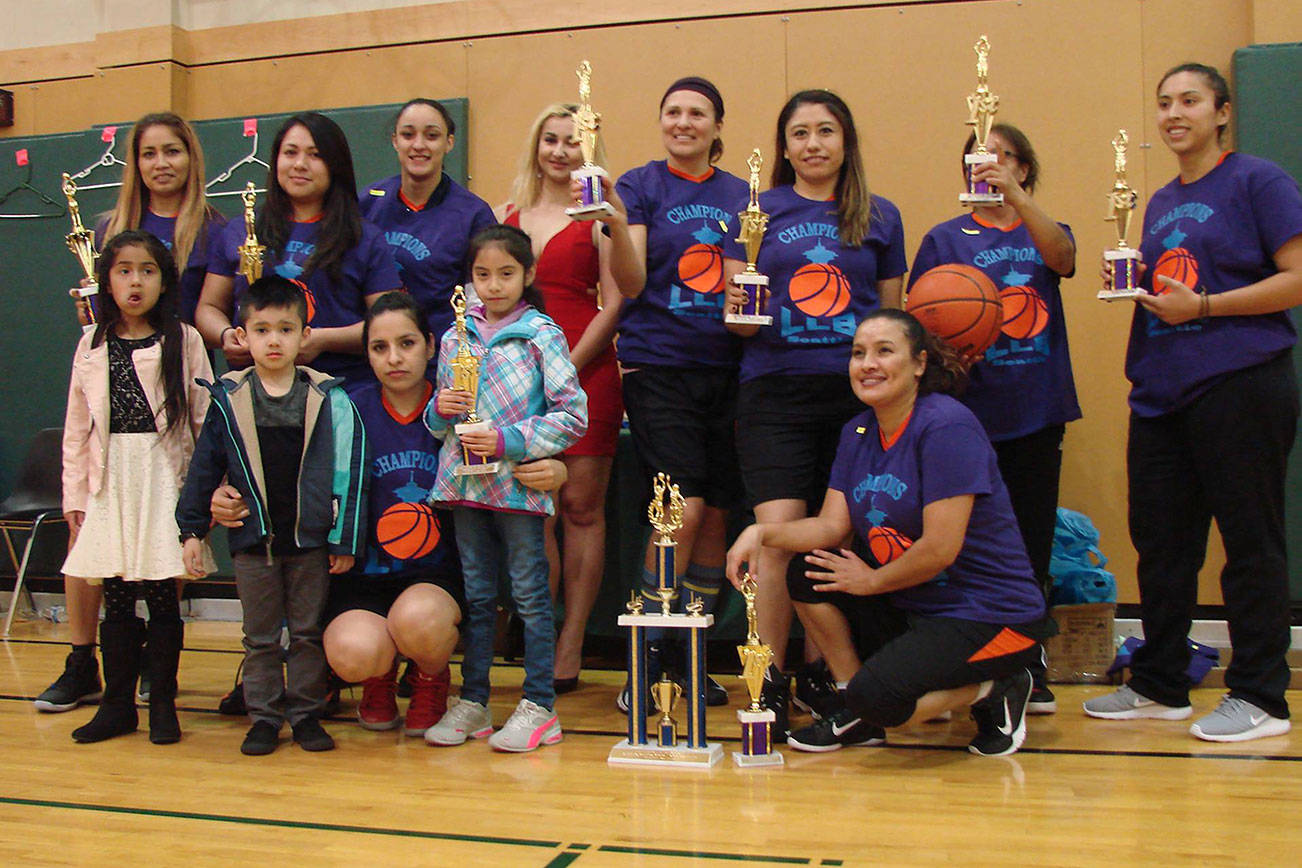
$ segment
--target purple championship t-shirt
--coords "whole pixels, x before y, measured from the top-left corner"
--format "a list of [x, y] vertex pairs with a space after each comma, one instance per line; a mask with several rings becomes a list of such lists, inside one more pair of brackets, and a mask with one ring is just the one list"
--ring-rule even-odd
[[[314, 251], [319, 221], [291, 223], [290, 236], [280, 257], [269, 249], [264, 255], [264, 274], [272, 273], [305, 283], [308, 292], [309, 324], [315, 328], [348, 326], [361, 322], [365, 313], [367, 296], [402, 288], [388, 247], [380, 231], [368, 221], [362, 220], [363, 235], [358, 244], [346, 253], [340, 264], [342, 281], [336, 282], [326, 270], [317, 269], [305, 274], [302, 266]], [[228, 223], [210, 257], [209, 272], [234, 278], [233, 306], [236, 316], [248, 282], [239, 271], [239, 248], [247, 238], [243, 220], [233, 220]], [[325, 352], [312, 361], [310, 367], [333, 376], [346, 378], [349, 390], [373, 378], [367, 359], [358, 354]]]
[[963, 544], [956, 561], [939, 575], [919, 585], [890, 593], [892, 602], [901, 608], [927, 615], [951, 617], [995, 624], [1020, 624], [1035, 621], [1045, 614], [1044, 598], [1035, 580], [992, 446], [974, 414], [955, 399], [937, 393], [919, 397], [910, 419], [889, 448], [884, 448], [874, 412], [870, 408], [844, 426], [828, 487], [844, 493], [855, 534], [874, 551], [889, 551], [891, 537], [912, 543], [922, 536], [924, 507], [936, 501], [967, 494], [976, 495]]
[[[904, 275], [907, 267], [902, 219], [895, 205], [883, 197], [872, 195], [872, 216], [869, 231], [860, 248], [841, 245], [835, 202], [808, 200], [786, 185], [760, 194], [760, 207], [771, 216], [757, 259], [757, 271], [769, 277], [769, 313], [775, 321], [763, 327], [744, 341], [739, 378], [743, 382], [769, 374], [845, 373], [856, 324], [867, 314], [880, 306], [876, 282]], [[745, 250], [732, 233], [724, 250], [730, 258], [745, 261]], [[745, 207], [746, 197], [733, 204], [738, 211]]]
[[369, 502], [370, 530], [365, 558], [357, 562], [351, 574], [356, 577], [379, 578], [423, 578], [439, 584], [460, 579], [460, 562], [447, 512], [431, 508], [427, 501], [436, 479], [441, 442], [434, 438], [422, 421], [424, 406], [409, 417], [402, 417], [384, 401], [380, 385], [372, 381], [350, 395], [363, 421], [371, 457]]
[[487, 203], [455, 182], [445, 174], [423, 208], [414, 210], [400, 193], [400, 176], [393, 176], [368, 187], [358, 198], [362, 214], [380, 229], [393, 257], [401, 283], [418, 301], [425, 312], [431, 334], [440, 337], [452, 324], [455, 317], [449, 303], [453, 289], [457, 284], [466, 284], [469, 265], [465, 260], [470, 239], [481, 230], [496, 223], [492, 210]]
[[[177, 315], [184, 322], [194, 325], [194, 317], [204, 278], [208, 270], [210, 248], [220, 236], [225, 225], [225, 218], [213, 211], [196, 239], [186, 263], [176, 263], [180, 270], [179, 287], [180, 291], [177, 303]], [[175, 235], [176, 217], [160, 216], [145, 208], [138, 228], [157, 237], [169, 250], [173, 249]], [[101, 220], [96, 229], [96, 248], [102, 250], [106, 239], [107, 220]]]
[[[987, 224], [968, 213], [933, 227], [922, 241], [909, 276], [909, 288], [928, 270], [942, 264], [963, 264], [979, 269], [992, 279], [1004, 301], [1006, 321], [1002, 332], [980, 361], [971, 367], [969, 386], [961, 399], [976, 415], [993, 441], [1009, 440], [1081, 418], [1073, 377], [1058, 274], [1046, 265], [1022, 221], [1005, 230]], [[1066, 224], [1059, 224], [1070, 238], [1072, 232]]]
[[[1155, 193], [1145, 209], [1141, 250], [1147, 267], [1143, 287], [1152, 290], [1155, 274], [1165, 274], [1210, 295], [1246, 286], [1278, 273], [1272, 256], [1288, 241], [1302, 233], [1302, 198], [1296, 181], [1274, 163], [1248, 155], [1230, 152], [1209, 174], [1188, 185], [1176, 179]], [[1296, 333], [1288, 311], [1260, 315], [1210, 318], [1169, 326], [1136, 304], [1126, 362], [1126, 375], [1133, 385], [1129, 400], [1132, 411], [1140, 417], [1154, 417], [1177, 410], [1188, 404], [1229, 373], [1266, 362], [1296, 343]]]
[[698, 180], [672, 171], [662, 159], [631, 170], [618, 179], [617, 192], [627, 207], [629, 223], [647, 227], [647, 275], [644, 289], [636, 299], [625, 300], [621, 309], [617, 355], [623, 365], [736, 367], [740, 350], [738, 339], [725, 329], [723, 321], [723, 243], [738, 233], [737, 201], [747, 196], [747, 182], [715, 168]]

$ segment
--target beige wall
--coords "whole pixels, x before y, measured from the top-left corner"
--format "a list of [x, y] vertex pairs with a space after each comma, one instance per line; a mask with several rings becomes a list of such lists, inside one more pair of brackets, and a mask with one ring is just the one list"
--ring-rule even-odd
[[[946, 4], [870, 2], [814, 12], [799, 9], [830, 4], [799, 0], [772, 11], [762, 0], [717, 0], [706, 19], [695, 2], [667, 0], [650, 9], [630, 0], [558, 11], [527, 0], [455, 0], [444, 4], [311, 17], [287, 24], [259, 22], [192, 30], [173, 24], [99, 33], [90, 41], [0, 52], [0, 71], [17, 85], [18, 135], [80, 129], [168, 106], [195, 119], [398, 101], [417, 95], [469, 97], [471, 187], [494, 205], [506, 195], [523, 134], [542, 103], [575, 96], [575, 63], [587, 57], [595, 67], [593, 94], [614, 168], [620, 170], [660, 156], [655, 112], [663, 87], [676, 76], [695, 73], [715, 79], [727, 99], [724, 167], [736, 172], [753, 145], [771, 157], [775, 115], [788, 92], [806, 86], [829, 86], [845, 96], [857, 116], [873, 189], [901, 206], [910, 255], [928, 227], [957, 213], [956, 153], [966, 133], [964, 97], [974, 86], [973, 40], [984, 31], [992, 41], [991, 86], [1002, 98], [999, 117], [1025, 129], [1044, 164], [1039, 201], [1056, 218], [1073, 225], [1080, 252], [1077, 276], [1063, 284], [1078, 390], [1086, 418], [1067, 429], [1061, 503], [1095, 518], [1125, 601], [1135, 601], [1134, 558], [1125, 529], [1125, 393], [1122, 364], [1130, 310], [1094, 301], [1098, 253], [1109, 244], [1111, 227], [1102, 220], [1112, 169], [1109, 141], [1120, 126], [1132, 132], [1132, 179], [1147, 195], [1175, 175], [1175, 163], [1154, 136], [1151, 93], [1163, 68], [1195, 58], [1228, 70], [1233, 50], [1251, 43], [1302, 40], [1302, 8], [1293, 0], [981, 0]], [[1214, 551], [1204, 578], [1203, 602], [1219, 601], [1213, 577], [1221, 556]]]

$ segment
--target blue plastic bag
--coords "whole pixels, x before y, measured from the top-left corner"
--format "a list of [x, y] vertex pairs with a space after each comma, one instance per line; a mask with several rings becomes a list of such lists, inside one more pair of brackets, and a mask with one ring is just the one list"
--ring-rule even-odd
[[1088, 517], [1081, 513], [1059, 507], [1058, 512], [1049, 572], [1053, 578], [1050, 600], [1052, 606], [1093, 603], [1110, 603], [1116, 601], [1115, 575], [1104, 569], [1107, 559], [1098, 547], [1100, 534]]
[[[1187, 638], [1190, 653], [1190, 662], [1186, 672], [1192, 687], [1199, 685], [1206, 676], [1220, 661], [1219, 649], [1195, 641]], [[1107, 671], [1110, 676], [1130, 666], [1134, 651], [1146, 644], [1143, 639], [1131, 636], [1127, 638], [1120, 647], [1113, 662]]]

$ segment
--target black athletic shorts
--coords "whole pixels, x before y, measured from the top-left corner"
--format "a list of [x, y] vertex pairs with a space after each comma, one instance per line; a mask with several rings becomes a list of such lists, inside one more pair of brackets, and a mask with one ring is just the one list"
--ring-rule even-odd
[[360, 578], [349, 576], [331, 578], [324, 622], [327, 626], [333, 619], [344, 612], [356, 609], [367, 611], [386, 617], [398, 597], [411, 586], [423, 583], [432, 584], [445, 590], [455, 601], [462, 614], [466, 612], [466, 604], [459, 566], [453, 575], [448, 574], [429, 576], [409, 575], [405, 576]]

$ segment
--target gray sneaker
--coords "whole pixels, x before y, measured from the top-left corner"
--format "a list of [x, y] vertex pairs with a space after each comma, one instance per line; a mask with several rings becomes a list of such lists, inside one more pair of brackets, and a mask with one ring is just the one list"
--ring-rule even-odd
[[489, 743], [495, 750], [513, 752], [525, 752], [534, 750], [542, 745], [552, 745], [562, 740], [562, 732], [556, 713], [526, 699], [521, 699], [514, 712], [505, 724], [489, 737]]
[[1228, 695], [1225, 695], [1216, 710], [1196, 721], [1190, 728], [1190, 733], [1200, 739], [1221, 742], [1235, 742], [1286, 734], [1291, 728], [1290, 720], [1276, 718], [1248, 701]]
[[1106, 719], [1139, 719], [1144, 718], [1170, 720], [1180, 720], [1188, 718], [1192, 712], [1191, 706], [1175, 707], [1163, 705], [1146, 698], [1132, 689], [1127, 685], [1123, 685], [1114, 692], [1093, 698], [1083, 703], [1084, 712], [1091, 717]]
[[424, 738], [428, 744], [439, 746], [454, 746], [463, 744], [469, 738], [484, 738], [493, 732], [491, 711], [485, 706], [475, 702], [462, 699], [450, 708], [444, 716], [434, 725], [425, 731]]

